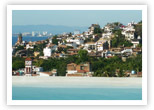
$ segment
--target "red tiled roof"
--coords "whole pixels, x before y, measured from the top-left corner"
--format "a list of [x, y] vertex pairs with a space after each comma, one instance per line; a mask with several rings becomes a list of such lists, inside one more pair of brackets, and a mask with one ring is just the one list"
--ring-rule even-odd
[[27, 61], [32, 61], [32, 59], [28, 57], [29, 58], [24, 59]]
[[107, 56], [107, 58], [112, 58], [114, 56]]

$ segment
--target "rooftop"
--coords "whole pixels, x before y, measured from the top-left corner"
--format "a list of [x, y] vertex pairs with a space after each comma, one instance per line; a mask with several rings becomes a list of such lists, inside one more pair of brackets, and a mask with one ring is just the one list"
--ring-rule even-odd
[[26, 61], [31, 61], [33, 60], [29, 57], [24, 60]]

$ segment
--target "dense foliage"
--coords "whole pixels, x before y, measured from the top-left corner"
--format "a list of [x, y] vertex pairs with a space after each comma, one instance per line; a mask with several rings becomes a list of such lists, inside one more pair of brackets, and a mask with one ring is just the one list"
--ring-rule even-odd
[[24, 46], [20, 46], [20, 45], [16, 47], [15, 52], [20, 51], [18, 50], [23, 50], [24, 48]]
[[[122, 77], [126, 75], [124, 73], [129, 70], [129, 71], [133, 70], [138, 71], [136, 72], [142, 71], [142, 55], [137, 55], [137, 57], [134, 57], [128, 58], [126, 62], [123, 62], [120, 57], [115, 56], [115, 57], [107, 59], [105, 58], [100, 58], [92, 57], [88, 56], [88, 52], [85, 50], [80, 50], [78, 54], [79, 55], [70, 56], [66, 58], [49, 58], [48, 60], [40, 59], [36, 61], [33, 61], [33, 64], [39, 67], [43, 67], [44, 71], [50, 71], [53, 69], [57, 69], [57, 72], [58, 76], [66, 76], [67, 64], [72, 63], [81, 64], [79, 63], [86, 62], [90, 62], [91, 64], [91, 68], [94, 73], [94, 75], [92, 76], [105, 77], [117, 77], [115, 76]], [[24, 68], [24, 59], [19, 57], [13, 57], [13, 65], [12, 69], [15, 70], [19, 69], [20, 68]]]
[[40, 52], [40, 56], [43, 55], [43, 50], [46, 46], [47, 43], [40, 43], [42, 44], [38, 44], [34, 46], [34, 51]]
[[101, 28], [95, 28], [94, 30], [94, 34], [102, 33], [102, 32]]
[[53, 35], [52, 42], [52, 43], [58, 45], [57, 35], [55, 35], [54, 37]]
[[130, 41], [126, 40], [124, 35], [121, 34], [121, 30], [119, 29], [120, 30], [115, 30], [114, 33], [114, 38], [112, 38], [111, 43], [112, 47], [117, 47], [122, 46], [129, 47], [133, 45]]
[[135, 25], [134, 24], [135, 32], [135, 36], [137, 37], [138, 36], [142, 37], [142, 21], [140, 21], [140, 22]]
[[21, 68], [24, 68], [25, 66], [25, 59], [20, 57], [12, 57], [12, 68], [13, 70], [17, 70]]

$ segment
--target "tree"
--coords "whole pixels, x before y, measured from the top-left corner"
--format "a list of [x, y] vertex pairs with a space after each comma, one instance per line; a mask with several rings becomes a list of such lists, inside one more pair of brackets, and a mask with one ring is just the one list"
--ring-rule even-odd
[[25, 66], [24, 61], [16, 61], [12, 63], [12, 68], [13, 70], [17, 70], [21, 68], [24, 68]]
[[67, 64], [64, 62], [60, 62], [58, 65], [57, 71], [57, 75], [60, 76], [65, 76], [66, 74], [66, 70]]
[[36, 61], [35, 66], [41, 67], [44, 61], [43, 59], [40, 59]]
[[135, 31], [135, 37], [137, 38], [139, 35], [142, 39], [142, 22], [141, 20], [138, 24], [134, 25]]
[[69, 35], [70, 38], [72, 35], [71, 31], [68, 35]]
[[133, 45], [130, 41], [126, 40], [124, 35], [121, 34], [121, 29], [114, 31], [114, 35], [115, 37], [111, 39], [111, 43], [112, 47], [116, 47], [121, 46], [129, 47]]
[[80, 49], [78, 52], [80, 62], [86, 62], [88, 59], [88, 54], [87, 50]]
[[102, 33], [102, 32], [101, 28], [95, 28], [94, 30], [94, 34]]
[[24, 48], [25, 47], [20, 45], [16, 47], [15, 52], [17, 52], [19, 50], [23, 50]]
[[43, 49], [45, 48], [47, 43], [40, 43], [42, 44], [38, 44], [34, 46], [34, 51], [37, 51], [41, 53], [42, 52], [43, 54]]
[[58, 45], [57, 35], [55, 35], [54, 37], [53, 35], [52, 42], [52, 43]]

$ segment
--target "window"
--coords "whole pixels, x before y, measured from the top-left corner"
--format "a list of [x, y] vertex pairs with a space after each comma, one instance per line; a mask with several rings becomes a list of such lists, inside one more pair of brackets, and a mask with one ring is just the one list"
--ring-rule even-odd
[[84, 70], [84, 66], [80, 66], [80, 70]]

